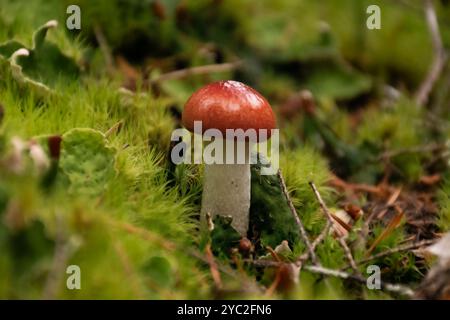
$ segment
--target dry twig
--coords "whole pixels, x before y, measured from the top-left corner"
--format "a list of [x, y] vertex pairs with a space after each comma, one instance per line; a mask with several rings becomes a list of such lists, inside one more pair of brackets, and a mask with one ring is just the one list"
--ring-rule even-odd
[[[333, 224], [333, 218], [331, 213], [326, 205], [323, 200], [314, 183], [310, 181], [310, 185], [320, 206], [325, 214], [327, 219], [329, 223]], [[346, 243], [343, 237], [338, 235], [338, 240], [345, 253], [346, 256], [355, 272], [359, 273], [359, 271], [355, 262], [352, 254], [350, 249]]]
[[443, 150], [447, 147], [446, 144], [442, 144], [434, 143], [432, 144], [415, 146], [411, 147], [398, 149], [384, 152], [377, 159], [377, 161], [389, 159], [401, 155], [408, 154], [429, 153], [438, 151]]
[[[321, 266], [313, 265], [304, 265], [303, 269], [313, 273], [315, 273], [327, 276], [337, 277], [343, 279], [349, 279], [365, 284], [367, 283], [367, 279], [360, 275], [355, 274], [351, 274], [343, 271], [330, 269]], [[394, 284], [382, 281], [381, 284], [381, 288], [387, 291], [395, 293], [404, 295], [411, 298], [414, 294], [413, 290], [405, 286], [397, 284]], [[243, 261], [245, 261], [257, 266], [264, 267], [280, 267], [284, 262], [280, 262], [265, 260], [254, 260], [248, 259]]]
[[[305, 266], [304, 269], [313, 273], [316, 273], [324, 275], [336, 277], [344, 279], [351, 279], [365, 284], [367, 283], [367, 279], [359, 275], [352, 274], [345, 272], [326, 268], [318, 266]], [[388, 291], [395, 293], [404, 295], [408, 297], [413, 297], [414, 293], [411, 289], [405, 286], [397, 284], [392, 284], [387, 282], [381, 281], [381, 288]]]
[[62, 280], [62, 277], [68, 261], [77, 248], [78, 244], [70, 239], [66, 239], [63, 217], [59, 213], [56, 217], [56, 224], [55, 249], [52, 265], [47, 277], [42, 296], [43, 299], [47, 300], [54, 299], [57, 293], [57, 291]]
[[371, 254], [381, 241], [388, 237], [400, 224], [405, 214], [403, 210], [398, 206], [394, 204], [394, 208], [396, 211], [396, 215], [392, 217], [392, 218], [389, 223], [386, 227], [376, 239], [375, 239], [366, 253], [367, 258]]
[[118, 132], [122, 128], [124, 124], [124, 120], [120, 120], [107, 130], [104, 134], [107, 138], [113, 134], [114, 133]]
[[[397, 253], [416, 249], [433, 244], [438, 240], [436, 239], [427, 239], [429, 240], [424, 240], [410, 244], [398, 246], [399, 247], [391, 248], [389, 249], [361, 260], [356, 262], [357, 265], [365, 264], [365, 263], [393, 254]], [[342, 269], [346, 269], [350, 267], [351, 266], [349, 265], [345, 267]]]
[[301, 236], [306, 245], [312, 260], [314, 264], [318, 264], [319, 263], [316, 255], [309, 239], [305, 228], [298, 215], [290, 197], [288, 193], [284, 178], [283, 177], [280, 169], [279, 168], [278, 172], [278, 176], [280, 181], [280, 185], [283, 193], [286, 199], [291, 212], [299, 229], [300, 233]]
[[[317, 247], [325, 238], [329, 233], [332, 224], [328, 219], [326, 225], [322, 231], [313, 242], [312, 245], [312, 249], [314, 252]], [[307, 251], [299, 257], [295, 263], [299, 266], [309, 259], [310, 253], [309, 255], [309, 251]]]
[[206, 65], [177, 70], [162, 74], [155, 78], [149, 81], [154, 84], [169, 80], [180, 79], [185, 78], [191, 76], [207, 74], [213, 73], [217, 73], [231, 71], [241, 66], [243, 61], [239, 60], [239, 61], [227, 63]]
[[417, 104], [424, 105], [428, 102], [429, 96], [435, 84], [439, 78], [445, 65], [447, 59], [440, 32], [436, 12], [432, 0], [424, 0], [424, 4], [425, 16], [431, 37], [434, 54], [434, 58], [427, 75], [416, 93], [415, 98]]
[[222, 287], [222, 282], [219, 270], [218, 269], [217, 263], [215, 261], [211, 248], [210, 244], [207, 244], [205, 250], [207, 260], [210, 267], [211, 274], [216, 287], [219, 290], [221, 290], [223, 286]]

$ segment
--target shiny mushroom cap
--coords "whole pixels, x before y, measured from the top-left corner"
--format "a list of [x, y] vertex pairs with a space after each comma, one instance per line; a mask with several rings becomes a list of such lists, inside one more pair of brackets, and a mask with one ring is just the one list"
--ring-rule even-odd
[[245, 131], [248, 129], [253, 129], [257, 130], [262, 129], [267, 129], [267, 138], [271, 137], [271, 129], [275, 129], [276, 125], [275, 117], [272, 109], [269, 103], [262, 95], [252, 88], [240, 82], [228, 80], [211, 83], [194, 92], [185, 105], [182, 117], [183, 124], [189, 131], [194, 131], [194, 121], [202, 121], [202, 130], [217, 129], [225, 136], [227, 129], [241, 129]]

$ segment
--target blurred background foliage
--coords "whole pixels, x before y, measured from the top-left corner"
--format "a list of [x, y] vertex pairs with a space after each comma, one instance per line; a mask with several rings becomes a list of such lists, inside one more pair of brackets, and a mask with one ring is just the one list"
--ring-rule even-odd
[[[431, 153], [399, 153], [387, 158], [380, 156], [387, 152], [445, 142], [450, 138], [450, 66], [446, 65], [427, 106], [418, 106], [413, 97], [426, 75], [433, 58], [432, 43], [420, 0], [297, 0], [262, 1], [236, 0], [28, 0], [0, 0], [0, 219], [0, 298], [169, 298], [262, 297], [261, 292], [242, 292], [242, 278], [226, 277], [231, 293], [217, 293], [207, 267], [198, 261], [195, 250], [202, 241], [198, 229], [202, 168], [188, 165], [173, 166], [168, 159], [171, 131], [179, 126], [183, 104], [194, 90], [211, 81], [223, 79], [239, 80], [253, 86], [269, 99], [276, 113], [281, 133], [281, 164], [292, 199], [311, 236], [319, 234], [326, 222], [307, 182], [314, 181], [331, 208], [339, 208], [342, 195], [326, 183], [335, 176], [356, 183], [378, 184], [388, 175], [388, 183], [403, 185], [414, 190], [423, 176], [439, 174], [443, 182], [430, 191], [439, 210], [436, 230], [442, 232], [450, 227], [449, 164]], [[277, 294], [273, 297], [310, 298], [393, 298], [387, 294], [354, 287], [346, 282], [302, 272], [299, 286], [288, 295]], [[388, 280], [417, 285], [430, 262], [417, 266], [414, 254], [398, 253], [380, 262]], [[261, 182], [253, 171], [252, 213], [254, 217], [288, 210], [278, 188], [270, 189], [274, 181]], [[59, 21], [59, 27], [48, 31], [45, 41], [54, 51], [13, 59], [10, 41], [14, 40], [32, 52], [37, 52], [32, 33], [51, 19]], [[337, 241], [330, 237], [317, 250], [324, 267], [338, 268], [345, 264], [344, 254]], [[434, 1], [445, 48], [450, 47], [450, 6], [448, 1]], [[287, 221], [280, 218], [272, 226], [286, 227], [285, 233], [263, 230], [264, 243], [275, 247], [280, 240], [296, 241]], [[65, 290], [65, 264], [78, 264], [82, 271], [82, 290]], [[81, 8], [81, 31], [65, 29], [67, 5], [76, 4]], [[381, 30], [366, 29], [366, 8], [373, 3], [381, 7]], [[379, 244], [375, 253], [403, 242], [410, 235], [401, 227]], [[48, 172], [42, 173], [40, 159], [32, 152], [34, 143], [40, 144], [50, 159]], [[61, 158], [53, 159], [51, 141], [53, 136], [62, 137]], [[273, 274], [253, 270], [247, 272], [269, 287]], [[377, 222], [367, 240], [370, 244], [384, 231], [385, 223]], [[311, 91], [315, 103], [303, 100], [302, 89]], [[304, 244], [290, 243], [295, 254], [303, 251]], [[361, 196], [356, 202], [362, 207], [371, 201]], [[21, 65], [23, 74], [14, 75], [15, 64]], [[362, 258], [365, 252], [355, 250], [355, 257]], [[177, 70], [189, 70], [181, 75], [171, 73]], [[226, 261], [228, 253], [218, 255]]]

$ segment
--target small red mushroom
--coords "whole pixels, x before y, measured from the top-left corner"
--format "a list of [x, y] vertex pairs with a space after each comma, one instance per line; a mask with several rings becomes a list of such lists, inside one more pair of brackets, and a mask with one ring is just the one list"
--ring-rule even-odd
[[[207, 85], [194, 92], [185, 105], [182, 117], [183, 124], [189, 131], [194, 131], [194, 121], [202, 121], [202, 134], [209, 129], [217, 129], [227, 138], [227, 129], [246, 131], [252, 129], [256, 130], [256, 141], [246, 140], [246, 154], [252, 144], [270, 138], [272, 131], [276, 126], [276, 120], [270, 104], [262, 95], [252, 88], [242, 83], [235, 81], [219, 81]], [[209, 212], [213, 218], [216, 215], [229, 216], [233, 218], [232, 225], [242, 236], [246, 236], [249, 222], [250, 194], [250, 158], [246, 155], [243, 164], [236, 163], [210, 164], [205, 164], [202, 203], [202, 216]], [[259, 136], [260, 129], [266, 129], [266, 136]], [[227, 151], [224, 146], [224, 157]], [[232, 139], [237, 139], [235, 134]]]

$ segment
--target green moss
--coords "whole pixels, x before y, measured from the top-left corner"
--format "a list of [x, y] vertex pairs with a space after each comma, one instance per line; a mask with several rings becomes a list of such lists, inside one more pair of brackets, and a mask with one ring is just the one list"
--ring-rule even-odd
[[[200, 236], [199, 216], [202, 186], [202, 167], [197, 165], [173, 165], [168, 158], [172, 130], [180, 125], [179, 113], [188, 96], [206, 82], [228, 78], [242, 79], [253, 85], [267, 97], [276, 111], [295, 92], [309, 87], [318, 99], [318, 118], [325, 133], [337, 132], [332, 137], [336, 151], [346, 153], [339, 160], [349, 167], [347, 179], [376, 183], [384, 173], [384, 164], [379, 161], [379, 153], [424, 145], [448, 139], [448, 129], [431, 128], [424, 120], [430, 111], [416, 106], [409, 97], [423, 78], [430, 62], [429, 36], [421, 13], [387, 1], [334, 0], [320, 1], [158, 1], [160, 13], [154, 1], [26, 1], [0, 0], [0, 44], [13, 39], [17, 41], [0, 48], [0, 102], [2, 109], [0, 127], [0, 298], [20, 298], [115, 299], [119, 298], [158, 299], [211, 298], [215, 292], [209, 268], [191, 255], [206, 241]], [[337, 161], [328, 154], [316, 125], [306, 134], [299, 117], [279, 121], [281, 132], [280, 167], [296, 209], [312, 240], [321, 232], [326, 220], [308, 183], [314, 182], [329, 208], [341, 208], [340, 197], [326, 184]], [[306, 250], [276, 176], [261, 176], [254, 165], [252, 169], [252, 222], [259, 227], [256, 257], [267, 254], [265, 244], [274, 248], [287, 239], [293, 252], [283, 258], [292, 260]], [[390, 295], [365, 289], [350, 281], [324, 277], [302, 270], [298, 287], [288, 296], [275, 293], [274, 298], [338, 299], [343, 298], [388, 299]], [[56, 94], [41, 95], [14, 79], [7, 59], [19, 47], [33, 48], [32, 34], [38, 27], [54, 18], [61, 26], [47, 34], [44, 54], [18, 60], [26, 75], [51, 87]], [[412, 188], [421, 176], [437, 172], [448, 180], [448, 164], [423, 167], [432, 160], [429, 153], [402, 153], [389, 159], [395, 169], [390, 181]], [[424, 275], [412, 253], [398, 253], [372, 262], [382, 266], [383, 278], [415, 285]], [[125, 80], [120, 68], [107, 71], [104, 53], [98, 46], [98, 31], [103, 32], [113, 55], [124, 57], [143, 73], [134, 94], [120, 89]], [[192, 66], [233, 61], [242, 58], [246, 60], [242, 69], [171, 80], [150, 86], [148, 81], [163, 73]], [[50, 161], [55, 174], [45, 189], [46, 174], [29, 154], [29, 142], [38, 143], [48, 156], [47, 139], [52, 135], [62, 136], [61, 157]], [[323, 266], [339, 269], [348, 263], [337, 240], [329, 235], [316, 251]], [[230, 256], [216, 249], [235, 247], [240, 236], [225, 227], [212, 234], [213, 251], [220, 255], [219, 263], [228, 264]], [[438, 197], [440, 233], [450, 228], [450, 183], [444, 182]], [[80, 4], [82, 12], [82, 31], [72, 31], [64, 29], [67, 4]], [[382, 30], [369, 31], [364, 27], [367, 5], [376, 3], [382, 7]], [[385, 83], [402, 89], [404, 98], [387, 107], [375, 93]], [[72, 264], [81, 266], [82, 290], [67, 290], [65, 267]], [[403, 224], [376, 247], [374, 253], [398, 246], [406, 239]], [[362, 220], [353, 227], [347, 240], [357, 260], [365, 258], [367, 246], [354, 247]], [[275, 274], [245, 265], [248, 276], [270, 286]], [[242, 289], [242, 279], [223, 275], [224, 287]], [[369, 246], [386, 227], [381, 223], [373, 227], [366, 242]], [[447, 25], [441, 24], [444, 43], [449, 44], [450, 34]], [[12, 141], [23, 141], [24, 149], [15, 155]], [[59, 76], [65, 66], [74, 71], [75, 76]], [[441, 20], [449, 10], [436, 3]], [[61, 247], [64, 251], [63, 268], [53, 262], [61, 258]], [[247, 294], [243, 298], [262, 298], [257, 294]], [[445, 107], [445, 93], [439, 102]], [[437, 91], [446, 89], [444, 81]], [[358, 198], [362, 204], [371, 199]], [[366, 264], [359, 269], [364, 275]], [[60, 277], [52, 284], [54, 274]]]
[[293, 151], [281, 152], [280, 166], [286, 181], [286, 184], [295, 206], [307, 229], [314, 233], [319, 233], [324, 221], [323, 214], [319, 211], [319, 206], [310, 186], [309, 181], [314, 183], [325, 200], [330, 200], [332, 197], [331, 189], [326, 186], [326, 182], [330, 179], [330, 173], [325, 160], [315, 151], [308, 147], [303, 147]]
[[448, 230], [450, 227], [450, 181], [446, 180], [443, 185], [439, 193], [439, 227], [443, 230]]
[[370, 110], [365, 113], [361, 124], [358, 128], [357, 137], [360, 144], [368, 143], [378, 148], [387, 152], [391, 152], [401, 151], [390, 160], [395, 166], [397, 173], [407, 180], [412, 181], [417, 181], [423, 173], [422, 161], [426, 159], [427, 154], [403, 152], [401, 150], [415, 148], [429, 144], [430, 137], [424, 129], [423, 116], [423, 110], [408, 100], [401, 100], [389, 110], [380, 110], [376, 109]]

